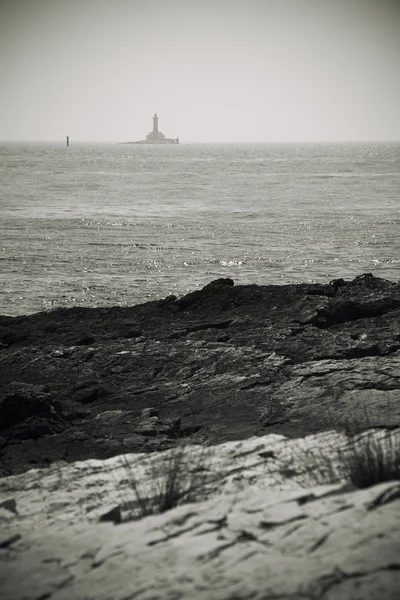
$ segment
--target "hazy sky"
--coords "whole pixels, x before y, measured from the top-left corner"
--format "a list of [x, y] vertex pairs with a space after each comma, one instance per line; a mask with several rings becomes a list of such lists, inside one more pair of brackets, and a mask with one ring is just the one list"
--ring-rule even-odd
[[124, 141], [144, 138], [152, 126], [151, 117], [156, 110], [160, 119], [159, 127], [167, 137], [179, 136], [182, 142], [238, 142], [371, 140], [400, 140], [400, 0], [0, 0], [0, 140], [58, 140], [69, 134], [72, 140], [107, 140]]

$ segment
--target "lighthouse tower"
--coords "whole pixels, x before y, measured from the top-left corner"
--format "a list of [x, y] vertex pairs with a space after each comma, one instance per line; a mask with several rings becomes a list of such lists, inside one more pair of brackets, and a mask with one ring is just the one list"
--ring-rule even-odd
[[153, 117], [153, 129], [152, 133], [155, 135], [157, 135], [159, 133], [158, 130], [158, 117], [156, 113], [155, 113]]
[[179, 138], [166, 138], [164, 134], [159, 130], [158, 125], [158, 118], [157, 113], [154, 113], [153, 120], [153, 129], [147, 135], [145, 140], [141, 140], [129, 142], [124, 143], [141, 144], [179, 144]]
[[156, 113], [154, 113], [153, 120], [153, 130], [146, 136], [146, 140], [150, 142], [162, 142], [166, 139], [163, 133], [159, 131], [158, 126], [158, 117]]

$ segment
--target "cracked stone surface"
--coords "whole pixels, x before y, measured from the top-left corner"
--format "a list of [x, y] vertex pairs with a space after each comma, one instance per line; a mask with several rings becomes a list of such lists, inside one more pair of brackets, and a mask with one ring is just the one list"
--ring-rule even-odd
[[[398, 598], [400, 579], [400, 482], [388, 482], [357, 491], [344, 479], [340, 480], [340, 454], [348, 449], [349, 439], [343, 434], [330, 431], [293, 440], [278, 434], [225, 443], [212, 448], [189, 446], [186, 450], [188, 461], [184, 471], [198, 469], [200, 456], [204, 475], [202, 482], [204, 497], [196, 502], [182, 505], [162, 514], [138, 518], [138, 503], [132, 489], [132, 476], [141, 483], [142, 491], [151, 497], [158, 477], [163, 477], [175, 450], [151, 454], [137, 453], [100, 460], [55, 463], [47, 469], [37, 469], [0, 479], [0, 597], [4, 600], [89, 600], [166, 599], [231, 600], [235, 599], [388, 600]], [[324, 454], [338, 472], [338, 483], [315, 485], [322, 474]], [[368, 435], [377, 438], [391, 436], [399, 442], [400, 432], [375, 429], [358, 436], [360, 441]]]
[[[336, 422], [354, 418], [362, 426], [396, 426], [400, 418], [400, 284], [364, 274], [350, 281], [336, 280], [328, 284], [305, 284], [278, 286], [234, 285], [232, 279], [218, 280], [182, 298], [169, 297], [164, 300], [131, 307], [59, 309], [27, 316], [0, 318], [0, 477], [22, 472], [33, 467], [44, 467], [61, 460], [71, 462], [93, 458], [103, 459], [129, 452], [152, 452], [173, 447], [179, 438], [187, 438], [193, 443], [217, 443], [271, 433], [300, 437], [325, 430]], [[143, 411], [152, 408], [158, 416], [143, 421]]]

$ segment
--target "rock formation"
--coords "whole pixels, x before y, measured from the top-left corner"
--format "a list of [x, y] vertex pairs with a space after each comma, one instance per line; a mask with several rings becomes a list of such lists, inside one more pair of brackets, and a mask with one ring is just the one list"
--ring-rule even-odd
[[[396, 600], [400, 584], [400, 482], [390, 482], [357, 491], [345, 482], [329, 485], [314, 485], [318, 470], [309, 458], [329, 452], [330, 462], [335, 465], [335, 451], [347, 443], [344, 437], [332, 432], [291, 440], [276, 434], [223, 444], [214, 448], [204, 467], [209, 493], [203, 500], [138, 520], [131, 478], [133, 472], [147, 494], [154, 492], [154, 471], [148, 467], [153, 463], [162, 477], [169, 453], [138, 454], [69, 464], [57, 463], [44, 470], [34, 470], [0, 480], [0, 592], [2, 600], [113, 600], [132, 598], [139, 600], [159, 599], [232, 600], [253, 599]], [[193, 469], [194, 459], [186, 466]]]
[[[400, 285], [366, 274], [346, 282], [278, 286], [234, 285], [232, 279], [217, 280], [194, 293], [131, 307], [60, 309], [22, 317], [0, 317], [0, 597], [4, 600], [139, 600], [192, 598], [196, 600], [395, 600], [400, 586], [400, 482], [390, 481], [359, 490], [350, 482], [346, 456], [368, 439], [400, 447]], [[184, 490], [177, 508], [148, 516], [142, 500], [159, 505], [159, 489], [184, 441], [187, 454], [177, 473], [178, 481], [196, 481], [191, 498]], [[347, 435], [357, 427], [357, 437]]]
[[[328, 284], [270, 285], [234, 285], [231, 279], [218, 280], [181, 298], [170, 296], [163, 300], [130, 307], [59, 309], [21, 317], [0, 317], [0, 474], [8, 475], [61, 460], [72, 462], [92, 458], [104, 459], [126, 452], [144, 452], [169, 448], [184, 437], [195, 443], [216, 443], [270, 433], [298, 437], [325, 430], [336, 422], [354, 418], [361, 424], [390, 427], [400, 423], [400, 285], [365, 274], [350, 281], [336, 280]], [[145, 420], [142, 411], [149, 408], [155, 412]]]

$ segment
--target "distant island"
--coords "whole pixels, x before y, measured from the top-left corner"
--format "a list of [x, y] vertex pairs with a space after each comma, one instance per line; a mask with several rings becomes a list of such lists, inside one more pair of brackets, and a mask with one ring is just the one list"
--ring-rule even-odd
[[158, 117], [156, 112], [153, 117], [153, 130], [147, 135], [145, 140], [134, 141], [128, 142], [122, 142], [128, 144], [179, 144], [179, 138], [166, 138], [164, 134], [158, 129]]

